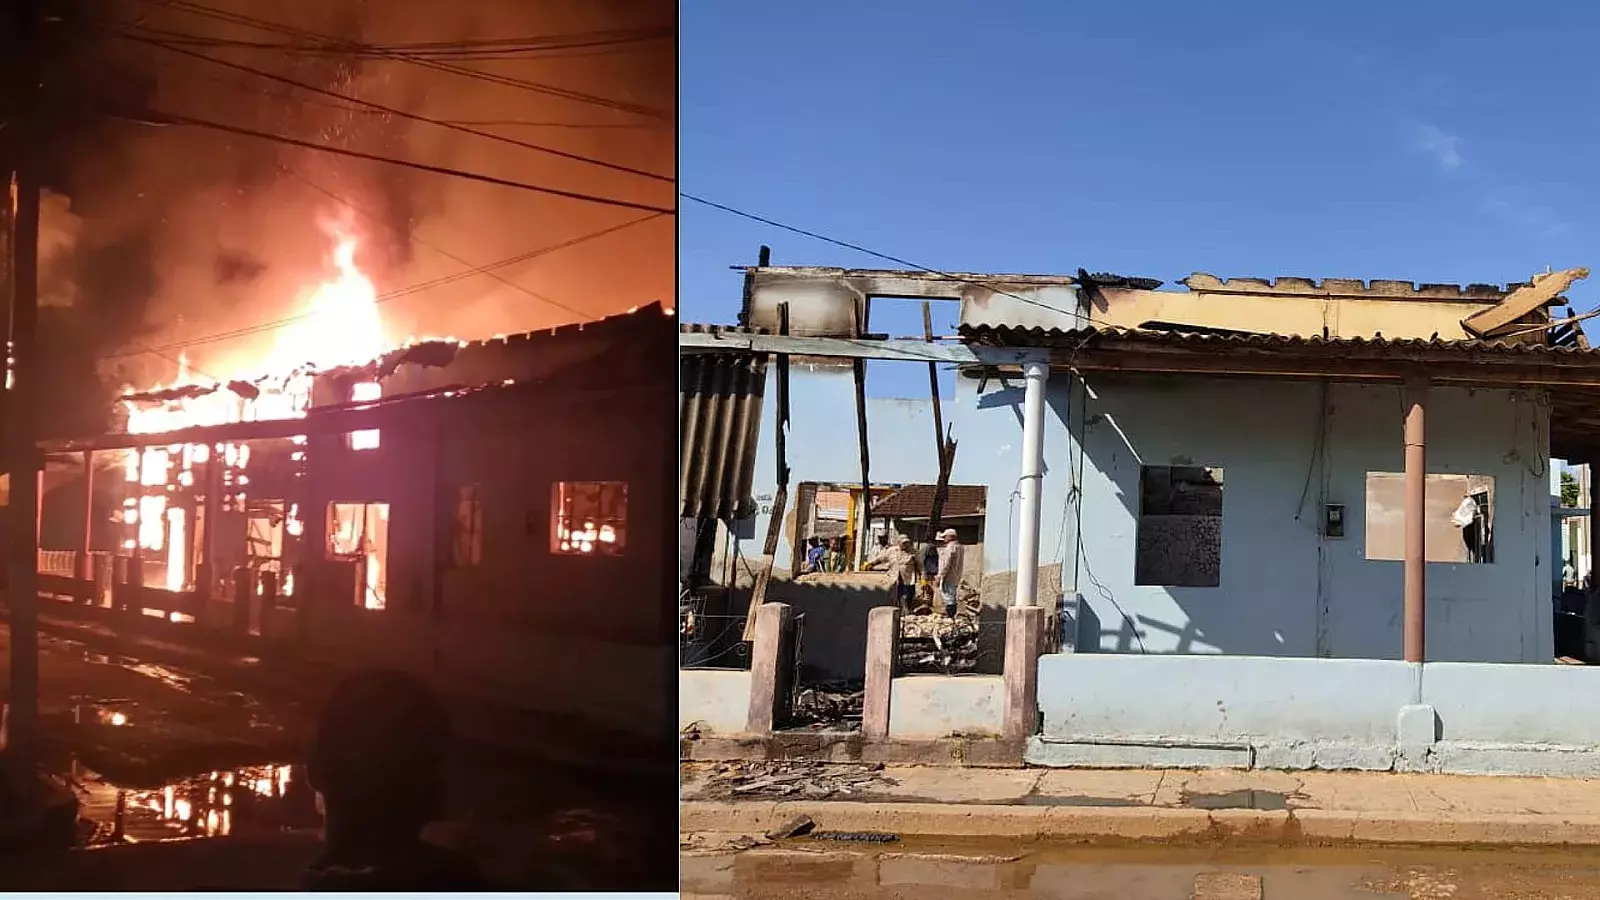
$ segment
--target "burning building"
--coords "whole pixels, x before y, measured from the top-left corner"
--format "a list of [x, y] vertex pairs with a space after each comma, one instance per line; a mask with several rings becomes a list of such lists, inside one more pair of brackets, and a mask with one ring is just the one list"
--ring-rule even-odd
[[670, 378], [676, 328], [670, 310], [655, 305], [599, 321], [477, 341], [412, 340], [386, 351], [372, 288], [340, 245], [337, 276], [313, 294], [310, 311], [275, 340], [266, 376], [197, 380], [128, 393], [120, 399], [125, 423], [111, 434], [48, 444], [46, 453], [85, 472], [79, 534], [40, 551], [40, 590], [87, 616], [249, 636], [331, 662], [401, 668], [426, 676], [444, 689], [651, 735], [670, 733], [664, 677], [673, 655], [666, 597], [675, 575], [665, 533], [674, 453]]

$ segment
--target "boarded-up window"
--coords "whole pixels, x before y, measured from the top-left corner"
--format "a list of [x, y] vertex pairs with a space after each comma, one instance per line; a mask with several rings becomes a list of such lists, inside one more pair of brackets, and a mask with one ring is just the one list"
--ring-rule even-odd
[[[1495, 481], [1492, 476], [1448, 474], [1428, 474], [1425, 485], [1425, 540], [1427, 561], [1443, 563], [1493, 563]], [[1365, 530], [1365, 557], [1370, 560], [1404, 560], [1404, 475], [1399, 473], [1369, 472], [1366, 477]]]
[[483, 515], [479, 484], [460, 485], [457, 498], [453, 531], [453, 559], [456, 567], [466, 567], [479, 565], [482, 559]]
[[552, 489], [552, 516], [551, 553], [569, 555], [621, 555], [626, 544], [627, 484], [623, 482], [557, 482]]
[[1147, 466], [1141, 468], [1139, 510], [1136, 541], [1135, 581], [1136, 585], [1198, 587], [1217, 587], [1220, 583], [1223, 476], [1222, 468], [1194, 466]]

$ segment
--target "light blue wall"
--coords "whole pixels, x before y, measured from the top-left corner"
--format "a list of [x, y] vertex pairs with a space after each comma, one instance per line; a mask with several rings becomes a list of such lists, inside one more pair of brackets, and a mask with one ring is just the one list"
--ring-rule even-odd
[[1026, 751], [1029, 763], [1050, 766], [1100, 766], [1231, 767], [1277, 769], [1353, 769], [1594, 778], [1600, 773], [1600, 698], [1585, 667], [1442, 662], [1421, 664], [1369, 659], [1309, 659], [1164, 655], [1145, 658], [1102, 654], [1053, 654], [1040, 659], [1038, 693], [1043, 726]]
[[[1057, 371], [1048, 385], [1040, 553], [1042, 566], [1059, 566], [1066, 595], [1080, 597], [1078, 641], [1080, 651], [1399, 658], [1402, 563], [1364, 559], [1365, 478], [1369, 471], [1402, 471], [1402, 394], [1397, 386], [1179, 377], [1095, 375], [1086, 391]], [[1428, 472], [1495, 476], [1495, 562], [1487, 565], [1428, 565], [1428, 659], [1544, 663], [1552, 658], [1550, 586], [1552, 577], [1546, 407], [1536, 393], [1438, 388], [1431, 392], [1427, 416]], [[1222, 466], [1225, 472], [1221, 585], [1216, 588], [1170, 588], [1133, 585], [1139, 466], [1172, 464]], [[1016, 485], [1020, 464], [1022, 381], [960, 379], [943, 412], [959, 444], [952, 482], [989, 487], [984, 566], [986, 602], [1004, 602], [1016, 564]], [[849, 367], [793, 365], [791, 376], [792, 425], [788, 443], [792, 482], [860, 480], [853, 387]], [[933, 482], [937, 476], [931, 404], [927, 399], [868, 399], [873, 482]], [[775, 392], [769, 384], [756, 472], [755, 493], [768, 505], [774, 489]], [[1346, 538], [1326, 540], [1318, 534], [1323, 503], [1346, 505]], [[742, 530], [741, 552], [749, 560], [759, 555], [769, 516], [764, 513]], [[792, 567], [786, 534], [775, 567]]]
[[[1083, 549], [1077, 586], [1086, 606], [1079, 648], [1129, 652], [1397, 658], [1401, 655], [1402, 563], [1365, 560], [1365, 474], [1403, 470], [1402, 401], [1398, 386], [1337, 384], [1326, 387], [1327, 426], [1319, 441], [1323, 385], [1311, 382], [1169, 379], [1147, 377], [1091, 377], [1084, 418]], [[1428, 565], [1428, 659], [1473, 661], [1548, 661], [1552, 658], [1546, 412], [1536, 395], [1439, 387], [1430, 393], [1427, 418], [1428, 472], [1495, 476], [1495, 562], [1487, 565]], [[1215, 588], [1135, 587], [1132, 577], [1140, 465], [1220, 465], [1224, 470], [1221, 586]], [[1326, 540], [1319, 535], [1322, 504], [1346, 505], [1346, 538]]]

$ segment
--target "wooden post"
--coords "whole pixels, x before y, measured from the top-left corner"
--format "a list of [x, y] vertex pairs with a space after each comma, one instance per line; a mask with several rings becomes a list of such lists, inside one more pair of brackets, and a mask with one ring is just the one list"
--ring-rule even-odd
[[[759, 608], [764, 604], [786, 512], [788, 489], [791, 474], [786, 455], [786, 433], [789, 423], [789, 356], [780, 353], [777, 357], [777, 396], [778, 404], [775, 441], [777, 487], [763, 547], [762, 557], [757, 566], [742, 641], [755, 641]], [[789, 305], [785, 302], [778, 306], [780, 335], [787, 336], [789, 331]]]
[[[853, 553], [858, 563], [864, 560], [870, 534], [872, 501], [870, 477], [870, 456], [868, 422], [865, 392], [866, 372], [864, 359], [857, 358], [852, 360], [853, 371], [862, 493], [862, 510], [860, 520], [860, 530]], [[858, 338], [863, 334], [866, 326], [866, 316], [858, 306], [855, 334]]]
[[248, 634], [251, 616], [251, 607], [254, 600], [254, 580], [251, 576], [253, 571], [245, 564], [234, 568], [233, 591], [233, 616], [232, 620], [233, 630], [239, 634]]
[[[35, 135], [14, 135], [10, 146], [18, 161], [11, 185], [11, 273], [13, 278], [10, 317], [11, 388], [7, 393], [5, 428], [8, 440], [10, 556], [8, 589], [10, 654], [7, 753], [20, 767], [32, 767], [37, 747], [39, 697], [37, 614], [38, 519], [40, 456], [35, 440], [38, 379], [36, 336], [38, 308], [37, 258], [39, 231], [40, 186], [28, 158], [39, 138]], [[13, 129], [25, 123], [26, 113], [12, 122]], [[24, 14], [31, 28], [33, 14]]]
[[79, 601], [92, 606], [96, 597], [95, 568], [91, 554], [93, 541], [95, 481], [93, 463], [93, 451], [85, 450], [82, 454], [84, 498], [82, 532], [79, 547], [76, 576], [80, 581]]
[[[935, 433], [935, 446], [937, 458], [937, 479], [928, 522], [928, 538], [933, 541], [941, 527], [943, 507], [947, 498], [949, 477], [953, 454], [953, 442], [946, 437], [942, 416], [942, 402], [939, 389], [937, 364], [929, 360], [928, 367]], [[924, 301], [922, 306], [925, 341], [932, 345], [933, 335], [930, 302]]]

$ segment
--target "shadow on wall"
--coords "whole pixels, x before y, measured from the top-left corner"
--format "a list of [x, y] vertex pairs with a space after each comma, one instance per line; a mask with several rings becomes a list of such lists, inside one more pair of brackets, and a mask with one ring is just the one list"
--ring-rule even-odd
[[[1315, 655], [1318, 540], [1316, 524], [1321, 410], [1314, 385], [1289, 387], [1269, 421], [1260, 410], [1261, 397], [1254, 392], [1208, 382], [1177, 385], [1135, 377], [1099, 379], [1074, 428], [1083, 444], [1082, 558], [1078, 560], [1077, 647], [1079, 652], [1306, 656]], [[1223, 566], [1222, 554], [1261, 554], [1260, 564]], [[1306, 482], [1308, 519], [1293, 520], [1295, 501]], [[1224, 547], [1224, 531], [1231, 538], [1260, 535], [1255, 547]], [[1196, 403], [1208, 410], [1202, 423], [1175, 413]]]
[[867, 626], [870, 610], [876, 607], [895, 605], [885, 576], [846, 575], [842, 576], [809, 575], [799, 580], [785, 578], [781, 580], [775, 575], [768, 587], [767, 601], [789, 603], [795, 617], [803, 616], [800, 663], [816, 682], [864, 679]]
[[[1007, 609], [1014, 600], [1016, 573], [1008, 571], [983, 575], [979, 599], [979, 663], [975, 672], [979, 674], [1003, 674]], [[1062, 588], [1062, 565], [1058, 563], [1040, 564], [1038, 578], [1038, 597], [1047, 618], [1057, 614]]]

